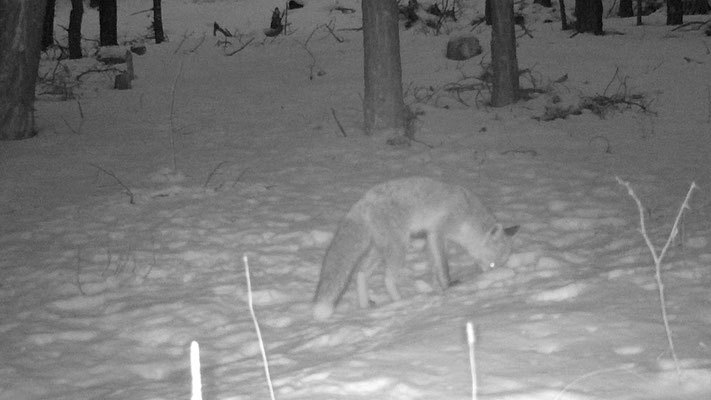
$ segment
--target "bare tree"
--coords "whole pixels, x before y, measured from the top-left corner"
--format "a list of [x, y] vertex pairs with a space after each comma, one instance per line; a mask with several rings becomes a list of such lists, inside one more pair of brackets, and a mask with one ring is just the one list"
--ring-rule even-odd
[[604, 35], [603, 26], [603, 11], [602, 0], [575, 0], [576, 30], [581, 33], [586, 32], [591, 32], [597, 35]]
[[683, 24], [683, 4], [682, 0], [666, 0], [667, 12], [666, 25], [679, 25]]
[[154, 36], [156, 44], [162, 43], [165, 39], [162, 21], [162, 9], [161, 0], [153, 0], [153, 28]]
[[493, 87], [491, 101], [492, 106], [499, 107], [514, 103], [518, 99], [519, 85], [518, 77], [519, 75], [517, 62], [513, 4], [513, 0], [498, 0], [492, 2], [491, 8], [492, 30], [491, 51], [493, 74]]
[[619, 17], [624, 18], [631, 17], [634, 15], [633, 6], [633, 0], [620, 0], [618, 14]]
[[10, 140], [25, 139], [35, 135], [33, 104], [35, 97], [35, 85], [38, 72], [42, 38], [43, 24], [46, 5], [45, 0], [0, 0], [0, 140]]
[[398, 10], [397, 2], [393, 0], [362, 0], [364, 56], [364, 125], [366, 135], [391, 132], [400, 137], [408, 135], [406, 111], [403, 98], [401, 65], [399, 39]]
[[72, 59], [78, 59], [82, 58], [81, 37], [81, 27], [84, 9], [82, 0], [71, 0], [72, 8], [70, 14], [70, 19], [68, 31], [68, 36], [69, 58]]
[[56, 0], [47, 0], [43, 22], [42, 46], [41, 44], [42, 50], [45, 50], [54, 43], [54, 21]]
[[99, 0], [100, 38], [100, 46], [112, 46], [117, 45], [117, 7], [116, 0]]

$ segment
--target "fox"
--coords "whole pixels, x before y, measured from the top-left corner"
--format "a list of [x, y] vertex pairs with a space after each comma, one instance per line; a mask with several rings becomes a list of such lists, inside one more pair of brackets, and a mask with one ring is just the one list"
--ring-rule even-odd
[[451, 284], [445, 244], [451, 241], [463, 247], [479, 266], [483, 270], [506, 264], [512, 249], [512, 237], [519, 229], [518, 225], [505, 228], [471, 191], [462, 186], [442, 182], [431, 178], [415, 176], [386, 181], [371, 188], [350, 209], [340, 222], [324, 256], [313, 301], [313, 317], [317, 320], [326, 320], [332, 316], [338, 303], [355, 275], [359, 308], [368, 308], [370, 304], [367, 279], [377, 267], [383, 265], [385, 287], [393, 303], [402, 299], [395, 283], [398, 269], [405, 268], [407, 248], [410, 240], [414, 238], [425, 238], [433, 283], [442, 293]]

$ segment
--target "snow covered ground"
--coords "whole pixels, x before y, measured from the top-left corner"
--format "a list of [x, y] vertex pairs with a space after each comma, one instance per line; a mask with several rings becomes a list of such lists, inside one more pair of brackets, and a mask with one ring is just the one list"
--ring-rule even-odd
[[[518, 56], [526, 88], [532, 77], [565, 104], [586, 96], [624, 94], [650, 102], [648, 114], [634, 106], [599, 117], [589, 112], [547, 122], [539, 121], [554, 96], [544, 95], [499, 110], [475, 105], [476, 91], [461, 94], [469, 107], [443, 88], [479, 71], [489, 52], [463, 63], [443, 58], [447, 35], [435, 35], [417, 27], [400, 33], [407, 102], [418, 114], [416, 138], [421, 142], [403, 150], [361, 136], [362, 42], [358, 0], [312, 0], [289, 14], [290, 35], [268, 40], [262, 33], [278, 1], [251, 0], [202, 2], [164, 0], [164, 20], [169, 43], [148, 46], [147, 55], [133, 57], [138, 77], [132, 90], [114, 91], [112, 73], [89, 73], [78, 86], [71, 77], [73, 100], [42, 94], [36, 104], [39, 135], [31, 140], [0, 143], [0, 399], [183, 399], [189, 396], [188, 350], [191, 339], [201, 342], [205, 399], [268, 399], [256, 335], [249, 313], [242, 255], [249, 256], [255, 307], [267, 350], [277, 399], [471, 399], [466, 321], [476, 324], [479, 398], [548, 400], [629, 399], [711, 399], [711, 198], [711, 39], [696, 30], [674, 31], [663, 25], [663, 16], [649, 16], [640, 28], [630, 19], [605, 19], [605, 29], [617, 33], [599, 37], [563, 32], [536, 7], [526, 7], [531, 38], [519, 29]], [[310, 304], [324, 251], [340, 217], [367, 188], [386, 179], [423, 174], [465, 185], [478, 194], [505, 224], [521, 224], [510, 265], [482, 274], [473, 273], [464, 254], [453, 252], [453, 276], [461, 282], [442, 295], [432, 291], [424, 255], [414, 246], [400, 284], [404, 300], [390, 304], [379, 279], [373, 279], [374, 309], [359, 310], [351, 287], [331, 320], [317, 324], [311, 317]], [[692, 181], [699, 185], [682, 220], [680, 233], [663, 262], [666, 304], [682, 376], [672, 361], [662, 319], [652, 257], [640, 233], [637, 205], [614, 177], [628, 180], [643, 203], [650, 238], [660, 249]], [[132, 14], [150, 7], [150, 1], [119, 1], [119, 32], [122, 41], [135, 41], [145, 34], [151, 13]], [[214, 21], [243, 36], [224, 49], [211, 34]], [[84, 37], [97, 38], [98, 18], [94, 10], [86, 10]], [[71, 76], [100, 65], [89, 59], [63, 63]], [[66, 26], [69, 1], [59, 1], [56, 24]], [[451, 35], [472, 31], [465, 20], [446, 26]], [[480, 25], [473, 29], [488, 50], [489, 29]], [[52, 70], [57, 62], [45, 55], [42, 73]], [[224, 56], [252, 38], [254, 42], [233, 56]], [[349, 15], [332, 9], [335, 4], [357, 10]], [[467, 9], [469, 19], [482, 7], [477, 4]], [[341, 42], [321, 25], [330, 23]], [[333, 115], [346, 129], [344, 138]]]

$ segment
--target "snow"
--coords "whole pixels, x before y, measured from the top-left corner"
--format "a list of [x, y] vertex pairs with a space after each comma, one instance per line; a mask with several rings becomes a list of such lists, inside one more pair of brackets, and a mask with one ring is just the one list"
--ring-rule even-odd
[[[39, 135], [31, 140], [0, 143], [0, 399], [173, 399], [189, 397], [189, 349], [192, 339], [200, 342], [204, 396], [208, 399], [268, 398], [259, 346], [249, 312], [242, 256], [249, 256], [253, 302], [264, 339], [277, 399], [471, 399], [465, 324], [475, 323], [479, 398], [496, 400], [711, 399], [711, 269], [709, 185], [711, 181], [711, 39], [698, 31], [671, 31], [659, 13], [645, 18], [645, 26], [636, 27], [634, 19], [605, 19], [605, 30], [623, 33], [598, 37], [562, 32], [544, 8], [527, 5], [529, 37], [517, 29], [519, 65], [532, 71], [521, 80], [529, 88], [531, 78], [570, 105], [585, 96], [626, 92], [646, 96], [655, 115], [634, 107], [597, 116], [590, 112], [546, 122], [538, 120], [552, 100], [547, 94], [499, 110], [475, 104], [477, 92], [463, 92], [461, 100], [442, 88], [479, 72], [489, 52], [462, 63], [443, 58], [447, 35], [435, 35], [418, 26], [400, 33], [407, 102], [418, 113], [416, 137], [421, 142], [403, 150], [361, 135], [362, 62], [361, 32], [347, 29], [360, 27], [360, 1], [311, 0], [289, 14], [290, 36], [265, 39], [262, 31], [279, 1], [163, 0], [164, 22], [169, 41], [133, 58], [138, 77], [131, 90], [115, 91], [111, 72], [92, 72], [77, 82], [72, 76], [99, 66], [92, 58], [62, 62], [61, 74], [74, 98], [42, 94], [36, 103]], [[460, 183], [475, 191], [505, 225], [521, 224], [508, 266], [480, 273], [471, 268], [467, 257], [455, 251], [451, 261], [455, 285], [442, 294], [432, 289], [425, 256], [415, 244], [399, 285], [404, 300], [391, 303], [378, 276], [371, 281], [375, 307], [359, 310], [352, 286], [329, 321], [317, 322], [312, 319], [311, 302], [323, 254], [341, 215], [373, 184], [405, 175], [424, 175]], [[628, 180], [643, 203], [650, 239], [661, 247], [692, 180], [697, 184], [677, 238], [662, 264], [667, 310], [682, 376], [672, 361], [662, 320], [652, 257], [639, 232], [639, 210], [615, 176]], [[119, 35], [122, 42], [141, 42], [150, 21], [146, 1], [119, 1]], [[467, 26], [465, 19], [447, 26], [446, 34], [475, 33], [488, 49], [489, 28]], [[211, 34], [214, 21], [242, 36], [224, 49]], [[97, 11], [86, 10], [82, 35], [88, 40], [98, 37]], [[63, 42], [70, 2], [59, 0], [55, 32]], [[40, 74], [54, 70], [57, 60], [45, 54]], [[467, 7], [467, 19], [482, 11], [479, 2]], [[252, 38], [254, 42], [233, 56], [224, 56]], [[356, 9], [351, 15], [333, 11], [335, 5]], [[342, 43], [321, 25], [332, 23]], [[93, 54], [95, 42], [84, 41], [85, 54]], [[334, 119], [334, 112], [347, 134], [344, 138]]]

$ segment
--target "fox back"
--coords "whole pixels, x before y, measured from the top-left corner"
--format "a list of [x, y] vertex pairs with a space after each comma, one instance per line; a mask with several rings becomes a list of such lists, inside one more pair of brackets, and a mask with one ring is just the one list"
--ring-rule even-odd
[[366, 279], [373, 269], [384, 262], [386, 270], [386, 287], [394, 301], [400, 298], [394, 283], [393, 270], [404, 267], [407, 246], [411, 237], [423, 236], [427, 239], [434, 279], [443, 290], [449, 286], [449, 274], [445, 251], [445, 241], [452, 241], [463, 247], [482, 269], [505, 264], [511, 250], [511, 236], [516, 229], [504, 228], [496, 220], [492, 213], [467, 189], [424, 177], [411, 177], [390, 181], [374, 186], [354, 205], [342, 220], [325, 255], [315, 296], [314, 317], [318, 319], [328, 318], [348, 285], [354, 273], [358, 273], [359, 298], [361, 307], [368, 307]]

